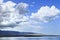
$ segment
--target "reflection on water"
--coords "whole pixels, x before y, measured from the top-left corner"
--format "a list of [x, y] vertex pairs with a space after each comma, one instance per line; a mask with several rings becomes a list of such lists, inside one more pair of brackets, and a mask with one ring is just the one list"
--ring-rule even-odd
[[0, 40], [60, 40], [60, 37], [0, 37]]

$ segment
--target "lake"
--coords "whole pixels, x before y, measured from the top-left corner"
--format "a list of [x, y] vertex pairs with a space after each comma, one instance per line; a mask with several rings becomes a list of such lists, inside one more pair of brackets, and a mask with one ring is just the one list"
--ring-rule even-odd
[[43, 36], [45, 37], [0, 37], [0, 40], [60, 40], [60, 37], [58, 36], [52, 37], [54, 36], [47, 37]]

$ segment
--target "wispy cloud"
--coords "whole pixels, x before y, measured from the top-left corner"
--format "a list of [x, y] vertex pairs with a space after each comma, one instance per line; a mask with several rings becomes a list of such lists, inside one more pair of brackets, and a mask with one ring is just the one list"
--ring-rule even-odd
[[2, 4], [3, 0], [0, 0], [0, 4]]

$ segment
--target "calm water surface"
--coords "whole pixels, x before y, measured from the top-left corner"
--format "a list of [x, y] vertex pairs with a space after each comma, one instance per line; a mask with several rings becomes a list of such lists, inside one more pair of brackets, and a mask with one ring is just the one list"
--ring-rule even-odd
[[0, 40], [60, 40], [60, 37], [53, 37], [49, 36], [51, 37], [0, 37]]

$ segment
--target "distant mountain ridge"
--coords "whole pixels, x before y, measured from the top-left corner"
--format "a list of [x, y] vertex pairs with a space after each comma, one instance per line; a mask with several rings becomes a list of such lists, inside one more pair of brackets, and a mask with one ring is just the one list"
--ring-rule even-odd
[[1, 31], [0, 29], [0, 37], [39, 37], [43, 35], [44, 37], [44, 35], [40, 33], [28, 32], [24, 32], [12, 31]]
[[11, 31], [1, 31], [0, 29], [0, 37], [35, 37], [39, 35], [33, 35], [36, 34], [38, 33], [28, 32], [23, 32]]
[[28, 32], [23, 32], [11, 31], [1, 31], [0, 29], [0, 34], [3, 35], [21, 35], [30, 34], [34, 34], [36, 33]]

